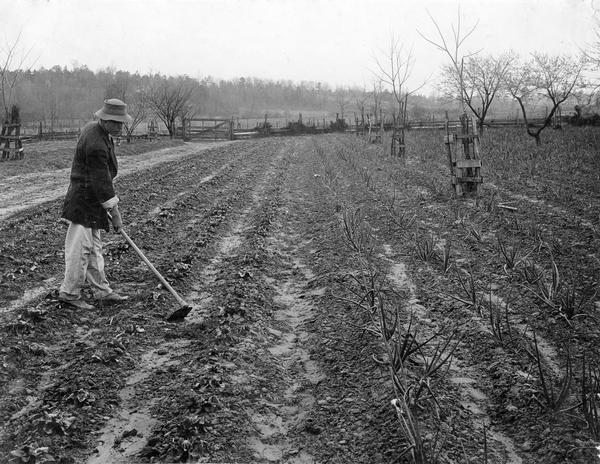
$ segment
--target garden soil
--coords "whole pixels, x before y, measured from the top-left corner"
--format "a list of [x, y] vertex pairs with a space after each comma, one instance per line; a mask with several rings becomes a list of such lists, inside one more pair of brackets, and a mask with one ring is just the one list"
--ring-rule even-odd
[[[580, 379], [575, 374], [561, 405], [549, 405], [540, 380], [558, 391], [568, 362], [578, 371], [582, 360], [573, 353], [587, 353], [589, 362], [598, 361], [600, 329], [593, 322], [595, 300], [591, 302], [590, 317], [567, 319], [542, 312], [535, 296], [499, 258], [497, 236], [529, 241], [528, 220], [535, 219], [544, 235], [570, 241], [570, 253], [553, 253], [561, 269], [578, 267], [582, 279], [592, 282], [600, 274], [598, 219], [581, 211], [578, 222], [558, 203], [553, 210], [495, 179], [480, 199], [457, 199], [430, 181], [432, 165], [387, 157], [351, 135], [261, 139], [212, 145], [185, 143], [120, 158], [121, 173], [116, 181], [126, 231], [193, 309], [184, 321], [170, 324], [165, 319], [178, 305], [118, 234], [104, 234], [107, 275], [117, 291], [130, 295], [129, 301], [84, 311], [60, 304], [54, 291], [62, 279], [65, 224], [59, 217], [69, 169], [13, 175], [0, 180], [0, 462], [121, 463], [148, 462], [251, 463], [415, 463], [420, 445], [429, 463], [599, 463], [597, 443], [579, 408]], [[404, 434], [407, 416], [395, 400], [400, 389], [385, 325], [369, 300], [375, 287], [387, 296], [388, 314], [396, 314], [397, 332], [420, 343], [402, 370], [412, 418], [418, 423], [418, 442]], [[481, 297], [479, 307], [468, 300], [465, 267]], [[510, 323], [503, 329], [493, 317], [510, 303]], [[451, 243], [452, 266], [442, 259], [445, 243]], [[517, 210], [497, 208], [501, 199]], [[423, 249], [432, 236], [430, 255]], [[438, 178], [447, 175], [440, 162]], [[371, 289], [366, 275], [378, 281]], [[530, 255], [544, 255], [543, 247]]]

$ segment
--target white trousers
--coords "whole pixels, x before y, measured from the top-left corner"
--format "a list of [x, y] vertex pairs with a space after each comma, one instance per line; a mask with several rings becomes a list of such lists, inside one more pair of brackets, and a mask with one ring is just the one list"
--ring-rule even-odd
[[66, 235], [65, 244], [65, 277], [60, 289], [61, 297], [74, 300], [81, 298], [81, 291], [86, 281], [91, 287], [95, 299], [106, 297], [112, 290], [106, 278], [104, 270], [104, 260], [102, 254], [101, 230], [90, 228], [71, 222]]

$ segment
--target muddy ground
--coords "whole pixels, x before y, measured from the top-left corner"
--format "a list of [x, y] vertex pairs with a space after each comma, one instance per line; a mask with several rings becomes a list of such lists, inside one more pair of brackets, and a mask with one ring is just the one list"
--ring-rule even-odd
[[[108, 279], [132, 300], [86, 312], [65, 307], [50, 292], [60, 284], [66, 226], [59, 219], [61, 196], [5, 216], [0, 227], [1, 310], [0, 377], [0, 462], [126, 463], [135, 462], [355, 463], [430, 462], [453, 463], [598, 463], [596, 426], [583, 411], [582, 399], [592, 400], [598, 392], [584, 396], [583, 353], [592, 369], [599, 369], [600, 330], [597, 298], [587, 292], [597, 288], [600, 273], [597, 188], [584, 197], [589, 206], [577, 210], [555, 201], [544, 201], [536, 184], [514, 192], [509, 179], [491, 178], [479, 199], [454, 199], [448, 186], [444, 163], [422, 155], [402, 161], [388, 157], [351, 135], [249, 140], [210, 148], [188, 144], [151, 151], [116, 180], [126, 231], [194, 309], [182, 323], [168, 323], [165, 319], [178, 305], [119, 235], [104, 235]], [[575, 296], [585, 295], [572, 318], [541, 300], [532, 273], [537, 268], [546, 280], [550, 255], [565, 282], [579, 278]], [[511, 266], [499, 250], [499, 242], [516, 252]], [[416, 425], [409, 436], [404, 425], [408, 418]], [[49, 174], [31, 173], [32, 179], [46, 179]], [[395, 400], [401, 397], [409, 404], [407, 411]], [[404, 349], [401, 367], [394, 356]]]

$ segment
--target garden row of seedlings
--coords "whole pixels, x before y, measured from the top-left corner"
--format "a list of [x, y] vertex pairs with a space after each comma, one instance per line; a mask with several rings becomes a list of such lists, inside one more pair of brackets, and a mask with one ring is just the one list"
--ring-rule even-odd
[[[20, 368], [12, 374], [26, 378], [33, 398], [40, 397], [37, 409], [24, 409], [12, 418], [3, 451], [14, 452], [23, 459], [49, 460], [52, 455], [73, 463], [63, 453], [66, 448], [74, 456], [82, 459], [85, 452], [82, 444], [93, 445], [91, 437], [119, 403], [119, 389], [127, 376], [136, 370], [134, 360], [166, 338], [198, 340], [203, 330], [197, 323], [170, 329], [164, 323], [165, 310], [172, 311], [172, 300], [163, 296], [156, 289], [156, 280], [143, 267], [141, 273], [131, 273], [140, 260], [122, 245], [108, 243], [107, 251], [111, 275], [123, 285], [143, 289], [143, 295], [152, 294], [149, 300], [134, 297], [128, 305], [121, 305], [83, 315], [47, 301], [41, 303], [35, 313], [28, 309], [19, 312], [16, 323], [5, 326], [5, 342], [16, 349], [23, 346], [40, 348], [19, 351], [10, 361]], [[218, 168], [223, 164], [223, 153], [216, 152], [197, 169], [185, 160], [171, 164], [172, 172], [178, 172], [179, 182], [157, 182], [164, 169], [155, 169], [123, 178], [120, 182], [120, 190], [129, 203], [155, 209], [158, 214], [130, 211], [128, 231], [147, 250], [159, 250], [162, 254], [154, 263], [172, 279], [182, 279], [185, 283], [203, 265], [204, 249], [214, 238], [219, 225], [236, 205], [255, 177], [258, 167], [246, 173], [242, 182], [230, 172], [212, 180], [210, 186], [204, 184], [179, 195], [182, 186], [197, 185], [198, 174]], [[198, 430], [198, 423], [189, 420], [191, 413], [182, 417], [177, 406], [193, 409], [206, 408], [209, 404], [198, 400], [199, 396], [186, 390], [185, 398], [175, 403], [172, 412], [177, 418], [176, 423], [166, 418], [171, 428], [164, 439], [154, 439], [154, 450], [170, 457], [181, 455], [185, 446], [169, 435], [177, 428]], [[56, 201], [56, 206], [42, 212], [35, 211], [13, 226], [23, 231], [22, 237], [29, 236], [23, 228], [35, 227], [42, 223], [53, 223], [58, 206]], [[28, 243], [33, 253], [51, 243], [61, 244], [63, 229], [50, 229], [47, 236], [34, 235]], [[147, 379], [140, 388], [152, 392], [152, 385], [161, 375], [172, 380], [169, 370], [164, 369]], [[164, 382], [167, 387], [159, 392], [168, 395], [170, 386], [181, 392], [181, 377], [178, 383]], [[169, 416], [164, 403], [156, 408], [159, 417]], [[174, 225], [187, 224], [196, 219], [195, 227], [174, 227], [179, 233], [173, 233]], [[55, 273], [59, 270], [44, 268], [40, 272]], [[261, 157], [262, 150], [256, 146], [256, 155]], [[241, 152], [231, 156], [233, 163]], [[15, 398], [15, 402], [22, 404], [22, 398]], [[170, 236], [167, 247], [165, 236]]]
[[[565, 348], [565, 358], [561, 368], [552, 349], [538, 333], [544, 328], [534, 328], [528, 318], [523, 318], [527, 308], [518, 299], [519, 291], [525, 291], [534, 297], [541, 312], [548, 308], [563, 319], [570, 332], [566, 339], [578, 341], [597, 332], [585, 333], [586, 324], [575, 324], [577, 319], [593, 317], [587, 311], [594, 296], [593, 289], [579, 289], [575, 283], [564, 283], [553, 254], [553, 246], [544, 240], [541, 230], [534, 223], [524, 230], [531, 240], [530, 247], [525, 248], [516, 243], [508, 244], [506, 239], [497, 234], [495, 247], [485, 247], [481, 225], [472, 223], [478, 212], [473, 213], [471, 218], [460, 212], [465, 207], [455, 202], [454, 224], [458, 223], [464, 231], [466, 242], [475, 242], [475, 253], [484, 256], [491, 252], [501, 270], [497, 281], [493, 281], [496, 270], [490, 271], [487, 284], [482, 283], [475, 270], [475, 264], [452, 258], [460, 256], [460, 242], [454, 244], [449, 240], [438, 240], [432, 232], [420, 233], [424, 228], [415, 217], [407, 218], [399, 207], [396, 188], [389, 188], [376, 174], [382, 171], [373, 169], [374, 160], [365, 155], [364, 148], [345, 144], [345, 148], [337, 151], [338, 155], [360, 175], [366, 188], [383, 207], [392, 222], [402, 230], [402, 235], [411, 242], [413, 256], [428, 265], [428, 272], [441, 272], [458, 291], [450, 295], [483, 324], [512, 365], [533, 367], [520, 386], [538, 406], [539, 415], [544, 416], [547, 424], [580, 430], [576, 440], [566, 439], [567, 448], [558, 451], [554, 459], [586, 459], [593, 455], [600, 430], [600, 374], [597, 357], [591, 359], [582, 351], [579, 369], [572, 364], [572, 345]], [[380, 333], [388, 347], [396, 344], [392, 328], [398, 331], [397, 316], [392, 313], [391, 324], [380, 308]], [[396, 404], [404, 413], [399, 416], [408, 437], [415, 437], [409, 431], [413, 421], [405, 410], [410, 408], [410, 402], [399, 398]], [[377, 307], [390, 300], [387, 290], [380, 285], [373, 285], [371, 304]], [[373, 281], [373, 265], [362, 255], [360, 263], [368, 282]], [[419, 439], [409, 439], [414, 460], [424, 459], [425, 454], [419, 452]], [[500, 218], [492, 197], [483, 203], [488, 218], [493, 215]], [[401, 338], [403, 347], [410, 347], [406, 341], [417, 339], [408, 330]], [[444, 347], [450, 353], [456, 349], [455, 337], [450, 337]], [[399, 393], [405, 392], [406, 385], [395, 381]], [[433, 355], [431, 359], [448, 360], [443, 351], [439, 356]], [[513, 221], [513, 226], [523, 230], [518, 221]], [[390, 367], [399, 354], [392, 354]], [[392, 174], [393, 182], [397, 188], [398, 178]], [[351, 226], [345, 230], [354, 231], [357, 226]], [[353, 220], [343, 222], [351, 225], [357, 221]], [[366, 247], [359, 247], [364, 256]], [[529, 298], [527, 304], [536, 303]], [[546, 256], [547, 264], [541, 261]]]
[[[444, 429], [449, 429], [448, 421], [442, 420], [444, 406], [436, 391], [439, 383], [443, 380], [450, 367], [452, 356], [460, 341], [459, 331], [455, 329], [446, 334], [440, 331], [424, 337], [413, 314], [405, 314], [411, 310], [406, 302], [410, 297], [407, 292], [395, 287], [386, 276], [386, 260], [376, 253], [377, 244], [364, 213], [352, 206], [352, 199], [340, 191], [337, 171], [326, 157], [321, 146], [315, 146], [324, 163], [324, 184], [328, 189], [335, 203], [339, 205], [339, 221], [340, 233], [348, 249], [354, 256], [355, 271], [348, 274], [348, 291], [354, 297], [350, 299], [343, 296], [337, 297], [362, 311], [368, 320], [364, 330], [379, 338], [384, 352], [382, 357], [373, 357], [376, 362], [386, 367], [393, 386], [391, 405], [396, 411], [401, 435], [406, 444], [404, 451], [396, 461], [422, 463], [436, 462], [444, 453]], [[433, 432], [421, 422], [429, 413], [438, 424]], [[465, 449], [460, 459], [467, 458]]]
[[[600, 372], [598, 343], [598, 321], [593, 312], [598, 282], [581, 275], [572, 265], [593, 268], [589, 255], [573, 259], [570, 243], [590, 234], [597, 241], [586, 222], [580, 219], [563, 230], [561, 222], [568, 221], [559, 217], [557, 224], [538, 222], [539, 218], [557, 218], [556, 214], [548, 214], [543, 209], [532, 218], [501, 215], [494, 189], [484, 200], [481, 210], [461, 211], [460, 203], [455, 203], [453, 216], [463, 233], [463, 242], [468, 242], [479, 256], [488, 257], [492, 262], [485, 277], [475, 271], [478, 258], [460, 267], [452, 258], [451, 243], [446, 240], [441, 248], [434, 234], [430, 232], [414, 242], [415, 255], [423, 262], [440, 261], [444, 274], [448, 274], [459, 284], [460, 296], [453, 296], [481, 318], [487, 318], [490, 331], [498, 345], [519, 358], [529, 360], [533, 373], [528, 377], [538, 385], [527, 384], [531, 389], [531, 398], [538, 404], [540, 415], [548, 417], [550, 425], [563, 424], [580, 432], [557, 459], [587, 459], [596, 453], [597, 442], [600, 438], [599, 408], [600, 404]], [[561, 352], [562, 361], [557, 363], [558, 354], [543, 338], [552, 339]], [[565, 234], [564, 240], [551, 237], [558, 231]], [[562, 268], [559, 264], [560, 255], [567, 256]], [[455, 242], [456, 254], [460, 254], [460, 242]], [[542, 207], [562, 211], [542, 202]], [[566, 229], [578, 231], [569, 236]], [[493, 232], [484, 233], [484, 227]]]
[[[594, 208], [590, 207], [589, 200], [597, 182], [597, 150], [594, 145], [596, 136], [590, 133], [589, 128], [581, 128], [570, 127], [568, 133], [558, 131], [549, 133], [550, 140], [541, 147], [536, 147], [515, 139], [515, 133], [509, 129], [489, 131], [482, 140], [486, 145], [486, 173], [492, 173], [515, 192], [527, 193], [528, 187], [535, 187], [538, 191], [536, 197], [545, 199], [553, 203], [567, 208], [574, 214], [576, 222], [579, 216], [588, 216], [597, 221], [598, 217], [593, 218]], [[533, 178], [530, 167], [532, 161], [538, 165], [535, 169], [537, 175]], [[566, 163], [573, 165], [573, 169], [565, 169]]]
[[[186, 318], [186, 323], [169, 335], [169, 339], [181, 338], [190, 340], [183, 369], [175, 375], [174, 368], [160, 372], [155, 381], [160, 384], [164, 400], [154, 404], [153, 414], [162, 420], [150, 437], [141, 455], [146, 458], [165, 460], [195, 460], [208, 455], [217, 460], [228, 460], [240, 458], [231, 454], [231, 450], [240, 449], [240, 430], [247, 418], [238, 411], [248, 409], [251, 402], [234, 382], [228, 381], [233, 360], [238, 361], [239, 352], [254, 353], [241, 345], [249, 322], [260, 316], [266, 304], [264, 300], [265, 290], [255, 277], [265, 261], [264, 238], [268, 233], [277, 203], [278, 192], [285, 163], [278, 163], [273, 172], [258, 174], [262, 162], [269, 156], [268, 149], [252, 147], [251, 169], [245, 170], [242, 165], [233, 171], [237, 176], [224, 186], [220, 180], [207, 182], [205, 191], [196, 189], [167, 202], [158, 214], [152, 215], [143, 229], [166, 228], [175, 220], [182, 225], [172, 237], [173, 276], [188, 282], [203, 301], [195, 311]], [[232, 256], [224, 256], [220, 250], [219, 231], [230, 228], [232, 219], [247, 214], [237, 208], [253, 203], [245, 220], [250, 226], [241, 239], [240, 249]], [[263, 177], [259, 185], [268, 184], [269, 189], [259, 196], [260, 204], [252, 200], [256, 193], [256, 179]], [[206, 197], [215, 199], [212, 205], [195, 213], [198, 204], [206, 203]], [[181, 217], [180, 212], [191, 208], [191, 216]], [[187, 384], [192, 388], [181, 388]], [[155, 237], [159, 244], [161, 237]]]
[[[463, 296], [458, 299], [482, 318], [487, 316], [491, 331], [497, 343], [505, 349], [533, 364], [532, 380], [538, 382], [533, 387], [532, 399], [538, 404], [542, 415], [547, 413], [551, 423], [570, 423], [573, 429], [584, 432], [566, 448], [566, 454], [588, 451], [588, 456], [595, 453], [596, 444], [586, 439], [599, 440], [598, 394], [600, 390], [600, 375], [597, 320], [593, 314], [593, 302], [596, 295], [597, 280], [583, 277], [573, 266], [583, 265], [590, 256], [579, 256], [582, 259], [572, 260], [569, 242], [589, 234], [586, 224], [579, 224], [579, 230], [569, 236], [560, 222], [541, 225], [538, 218], [555, 217], [543, 209], [532, 218], [511, 216], [507, 218], [497, 207], [496, 192], [492, 191], [483, 203], [483, 215], [476, 210], [466, 215], [460, 213], [456, 203], [454, 217], [481, 255], [489, 255], [494, 263], [487, 285], [481, 282], [483, 278], [475, 276], [471, 262], [461, 269], [452, 269]], [[415, 245], [419, 256], [424, 262], [435, 256], [435, 237], [430, 235]], [[553, 341], [562, 351], [562, 367], [556, 362], [554, 350], [544, 342], [539, 333]], [[448, 242], [441, 253], [444, 274], [450, 270], [450, 250]], [[492, 240], [484, 240], [483, 224], [487, 221], [492, 233]], [[564, 267], [560, 272], [557, 257], [562, 254], [571, 259], [563, 260]], [[565, 241], [553, 237], [557, 234], [565, 233]], [[533, 316], [532, 307], [538, 314], [538, 324]], [[574, 366], [573, 360], [579, 358], [579, 363]], [[498, 293], [506, 295], [503, 300]], [[547, 321], [553, 321], [551, 328]]]
[[[248, 419], [238, 411], [247, 408], [250, 402], [235, 383], [229, 380], [231, 365], [238, 355], [239, 345], [251, 320], [261, 316], [261, 308], [265, 308], [264, 291], [259, 281], [248, 276], [256, 275], [265, 260], [264, 238], [268, 233], [277, 204], [276, 200], [284, 166], [276, 166], [275, 173], [257, 173], [263, 163], [270, 155], [261, 142], [251, 147], [250, 168], [246, 170], [241, 166], [231, 172], [232, 176], [227, 184], [208, 182], [205, 189], [189, 192], [165, 208], [144, 227], [151, 228], [166, 226], [176, 220], [185, 227], [179, 227], [173, 236], [172, 251], [175, 262], [173, 277], [185, 280], [207, 302], [202, 302], [202, 314], [189, 314], [187, 321], [169, 335], [169, 339], [181, 338], [190, 341], [182, 368], [159, 371], [155, 381], [160, 387], [163, 400], [154, 404], [152, 410], [154, 416], [160, 419], [159, 426], [154, 429], [141, 456], [153, 460], [186, 462], [209, 456], [217, 460], [232, 460], [231, 450], [240, 449], [240, 431]], [[245, 212], [237, 210], [244, 205], [252, 204], [253, 189], [261, 176], [269, 187], [265, 197], [272, 200], [260, 202], [253, 207], [247, 220], [251, 226], [245, 233], [240, 246], [243, 250], [233, 256], [222, 257], [219, 253], [221, 231], [230, 227], [233, 219]], [[206, 202], [205, 196], [215, 200], [208, 208], [195, 212], [197, 205]], [[191, 209], [191, 216], [178, 217], [181, 210]]]

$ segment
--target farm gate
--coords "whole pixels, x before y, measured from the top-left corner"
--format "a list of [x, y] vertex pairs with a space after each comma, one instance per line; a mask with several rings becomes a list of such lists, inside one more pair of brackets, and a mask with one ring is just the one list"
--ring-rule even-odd
[[233, 140], [233, 119], [219, 118], [190, 118], [183, 120], [182, 128], [182, 138], [185, 140]]

